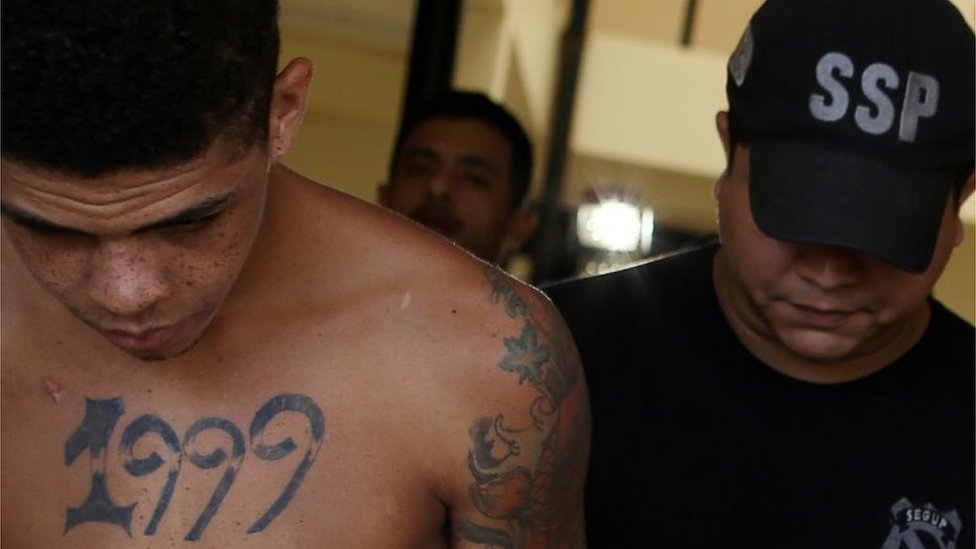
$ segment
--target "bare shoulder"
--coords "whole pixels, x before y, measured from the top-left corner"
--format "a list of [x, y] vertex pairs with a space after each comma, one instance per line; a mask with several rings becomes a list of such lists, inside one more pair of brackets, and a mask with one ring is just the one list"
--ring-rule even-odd
[[470, 419], [467, 459], [466, 493], [453, 509], [454, 538], [458, 546], [543, 547], [583, 547], [585, 539], [582, 518], [582, 494], [589, 448], [590, 424], [586, 389], [576, 349], [558, 313], [544, 295], [488, 266], [481, 268], [492, 313], [500, 317], [485, 345], [486, 357], [480, 364], [490, 382], [482, 384], [476, 412]]
[[451, 256], [441, 262], [430, 260], [423, 266], [431, 282], [413, 296], [417, 306], [429, 308], [424, 314], [427, 333], [437, 337], [420, 356], [445, 382], [439, 385], [441, 398], [453, 402], [454, 420], [445, 425], [440, 492], [450, 511], [453, 543], [458, 547], [582, 547], [585, 543], [582, 500], [590, 438], [590, 422], [586, 386], [575, 345], [558, 311], [541, 292], [484, 263]]
[[[313, 275], [299, 285], [310, 288], [317, 279], [318, 299], [343, 315], [332, 320], [345, 348], [355, 347], [361, 362], [354, 374], [360, 379], [368, 377], [377, 400], [396, 401], [401, 414], [389, 418], [385, 427], [396, 432], [412, 432], [424, 450], [415, 452], [416, 471], [446, 508], [454, 547], [575, 547], [584, 545], [582, 496], [590, 442], [590, 420], [585, 381], [576, 348], [558, 311], [540, 291], [465, 253], [438, 236], [390, 212], [329, 190], [303, 189], [317, 196], [301, 200], [299, 210], [316, 201], [320, 219], [311, 228], [322, 252], [309, 268]], [[306, 248], [311, 237], [301, 238]]]

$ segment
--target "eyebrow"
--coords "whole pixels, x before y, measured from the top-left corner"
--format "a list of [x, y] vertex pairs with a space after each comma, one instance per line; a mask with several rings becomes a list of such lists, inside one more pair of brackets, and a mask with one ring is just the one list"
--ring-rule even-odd
[[[226, 193], [207, 198], [176, 213], [132, 230], [129, 234], [135, 234], [168, 227], [191, 223], [214, 214], [236, 198], [236, 192], [231, 191]], [[89, 233], [78, 229], [54, 223], [40, 217], [35, 214], [18, 208], [4, 201], [0, 201], [0, 214], [17, 223], [40, 230], [57, 233], [84, 235]]]
[[[493, 173], [498, 171], [493, 163], [480, 156], [471, 154], [464, 154], [453, 157], [453, 161], [470, 168], [474, 168], [483, 169]], [[440, 159], [444, 157], [436, 151], [430, 148], [419, 146], [415, 146], [404, 150], [402, 154], [402, 159], [406, 160], [411, 158]]]

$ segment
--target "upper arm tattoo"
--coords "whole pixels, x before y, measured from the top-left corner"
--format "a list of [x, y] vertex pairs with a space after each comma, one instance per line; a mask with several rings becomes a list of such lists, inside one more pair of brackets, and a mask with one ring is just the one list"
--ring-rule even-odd
[[589, 443], [589, 420], [585, 389], [574, 345], [562, 325], [546, 323], [545, 319], [551, 312], [534, 310], [515, 288], [512, 281], [492, 268], [486, 268], [485, 273], [491, 287], [490, 297], [493, 304], [501, 306], [508, 317], [522, 322], [520, 332], [504, 338], [505, 354], [498, 367], [517, 376], [518, 384], [530, 384], [538, 393], [528, 412], [528, 419], [514, 425], [502, 415], [477, 419], [470, 428], [471, 447], [468, 457], [468, 468], [474, 479], [469, 489], [469, 497], [485, 520], [466, 520], [456, 525], [456, 535], [461, 539], [491, 547], [582, 546], [585, 539], [582, 522], [582, 493]]

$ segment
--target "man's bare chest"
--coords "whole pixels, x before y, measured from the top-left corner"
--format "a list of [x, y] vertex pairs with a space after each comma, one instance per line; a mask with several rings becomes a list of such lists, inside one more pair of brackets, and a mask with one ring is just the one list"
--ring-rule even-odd
[[327, 390], [322, 383], [265, 382], [232, 383], [226, 390], [203, 389], [197, 394], [146, 385], [87, 388], [78, 385], [62, 386], [56, 379], [37, 379], [18, 396], [3, 400], [3, 541], [28, 547], [146, 547], [163, 546], [224, 547], [230, 546], [285, 547], [317, 546], [331, 539], [370, 546], [362, 532], [388, 542], [397, 535], [435, 540], [444, 515], [423, 479], [411, 449], [394, 446], [381, 418], [371, 418], [343, 391]]

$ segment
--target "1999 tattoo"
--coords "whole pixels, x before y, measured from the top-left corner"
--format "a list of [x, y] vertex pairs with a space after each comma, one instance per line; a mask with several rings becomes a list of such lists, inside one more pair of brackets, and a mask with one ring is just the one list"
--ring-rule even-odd
[[[224, 472], [206, 505], [184, 539], [190, 541], [200, 539], [231, 488], [247, 452], [244, 433], [232, 422], [221, 417], [205, 417], [194, 422], [180, 438], [171, 426], [159, 417], [151, 414], [143, 414], [128, 424], [122, 432], [119, 450], [124, 459], [124, 469], [130, 476], [141, 477], [155, 472], [164, 466], [168, 467], [167, 476], [144, 534], [153, 535], [164, 516], [175, 489], [183, 461], [188, 460], [193, 466], [203, 469], [212, 469], [223, 466]], [[91, 466], [91, 484], [87, 498], [77, 507], [67, 507], [64, 534], [80, 524], [92, 522], [111, 524], [122, 528], [131, 536], [132, 514], [136, 504], [119, 505], [111, 499], [106, 478], [106, 449], [118, 422], [125, 412], [122, 397], [100, 400], [86, 399], [86, 411], [82, 423], [65, 441], [65, 465], [70, 466], [87, 451]], [[299, 447], [290, 436], [274, 445], [257, 442], [273, 418], [284, 411], [304, 414], [309, 423], [310, 439], [303, 458], [280, 494], [248, 528], [247, 533], [261, 532], [288, 506], [315, 460], [324, 437], [325, 421], [323, 412], [311, 398], [300, 394], [281, 394], [270, 399], [255, 413], [248, 432], [250, 452], [259, 459], [273, 461], [293, 453]], [[204, 431], [221, 431], [230, 441], [229, 453], [220, 447], [208, 454], [201, 454], [194, 450], [194, 441]], [[133, 450], [137, 441], [151, 434], [160, 438], [169, 452], [165, 457], [154, 451], [145, 457], [136, 457]]]

